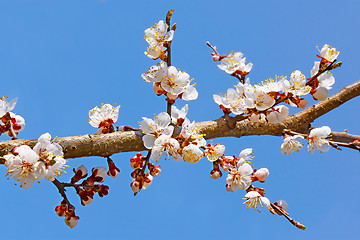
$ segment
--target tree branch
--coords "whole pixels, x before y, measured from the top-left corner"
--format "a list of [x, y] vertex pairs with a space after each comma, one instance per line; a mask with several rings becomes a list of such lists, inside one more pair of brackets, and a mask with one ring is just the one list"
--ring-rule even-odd
[[[338, 107], [344, 103], [360, 95], [360, 80], [346, 87], [326, 100], [318, 103], [294, 115], [289, 116], [281, 124], [272, 124], [265, 122], [253, 123], [246, 119], [243, 121], [241, 116], [233, 117], [221, 117], [217, 120], [200, 122], [196, 124], [200, 129], [200, 133], [205, 134], [205, 139], [211, 139], [221, 137], [239, 137], [253, 135], [265, 135], [282, 136], [284, 128], [301, 133], [308, 133], [310, 129], [310, 123], [330, 111]], [[128, 131], [124, 132], [117, 132], [105, 134], [91, 135], [87, 135], [58, 138], [60, 144], [63, 148], [64, 152], [64, 158], [75, 158], [91, 156], [97, 156], [106, 157], [121, 152], [141, 151], [146, 150], [142, 142], [142, 135], [141, 131]], [[16, 139], [18, 140], [0, 141], [0, 156], [10, 153], [16, 146], [24, 145], [35, 146], [38, 140]], [[348, 143], [360, 138], [360, 136], [349, 134], [345, 132], [332, 132], [332, 141]]]

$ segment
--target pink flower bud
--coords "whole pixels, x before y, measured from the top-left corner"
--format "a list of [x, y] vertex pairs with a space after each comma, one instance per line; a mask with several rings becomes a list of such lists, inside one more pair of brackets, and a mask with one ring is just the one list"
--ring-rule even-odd
[[158, 166], [153, 166], [150, 170], [150, 168], [149, 166], [150, 174], [154, 177], [158, 177], [161, 172], [160, 165], [156, 165]]
[[73, 169], [73, 170], [75, 174], [72, 178], [71, 181], [71, 183], [75, 183], [84, 178], [87, 176], [88, 172], [87, 168], [83, 165], [81, 165], [81, 166], [76, 169], [77, 170]]
[[297, 104], [297, 105], [300, 109], [304, 109], [308, 104], [308, 101], [305, 99], [301, 99]]
[[229, 192], [233, 192], [232, 188], [230, 184], [226, 184], [226, 191]]
[[138, 181], [134, 180], [130, 185], [132, 190], [135, 194], [140, 191], [140, 183]]
[[55, 209], [56, 214], [60, 217], [64, 217], [66, 216], [66, 212], [68, 211], [67, 205], [65, 201], [62, 201], [60, 205], [56, 206]]
[[94, 176], [95, 180], [95, 182], [99, 182], [100, 183], [104, 181], [107, 175], [107, 171], [106, 167], [97, 167], [92, 169], [92, 176]]
[[78, 224], [79, 218], [78, 216], [74, 216], [70, 217], [65, 217], [65, 223], [71, 228], [73, 228]]
[[163, 94], [166, 94], [166, 91], [161, 87], [160, 83], [153, 83], [153, 87], [155, 93], [157, 93], [155, 94], [159, 96]]
[[288, 203], [285, 201], [283, 200], [279, 200], [275, 202], [275, 205], [282, 208], [284, 211], [287, 211], [288, 207]]
[[219, 170], [217, 170], [213, 169], [210, 173], [210, 178], [216, 180], [220, 178], [222, 176], [222, 172]]
[[258, 170], [253, 174], [257, 179], [258, 181], [263, 182], [265, 181], [269, 174], [269, 170], [266, 168], [262, 168]]
[[75, 216], [75, 209], [73, 206], [71, 209], [70, 207], [66, 213], [65, 222], [70, 228], [74, 228], [78, 223], [79, 217], [77, 216]]
[[107, 175], [112, 177], [115, 178], [120, 174], [120, 172], [119, 168], [116, 167], [113, 161], [109, 158], [108, 157], [108, 162], [109, 172], [108, 170]]
[[153, 178], [153, 176], [152, 176], [147, 173], [145, 176], [145, 178], [143, 184], [142, 189], [145, 189], [151, 185]]

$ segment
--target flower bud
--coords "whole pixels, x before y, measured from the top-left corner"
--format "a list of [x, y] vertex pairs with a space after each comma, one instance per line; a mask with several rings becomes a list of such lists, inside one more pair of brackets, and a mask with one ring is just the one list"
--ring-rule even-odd
[[300, 100], [297, 104], [297, 106], [301, 109], [306, 109], [304, 108], [308, 105], [308, 101], [305, 99], [300, 99]]
[[159, 96], [163, 94], [166, 94], [166, 91], [161, 87], [160, 83], [153, 83], [153, 87], [155, 94]]
[[221, 171], [217, 169], [213, 169], [210, 173], [210, 178], [215, 180], [219, 179], [222, 175], [222, 172]]
[[78, 223], [79, 217], [77, 216], [75, 216], [75, 209], [73, 208], [74, 209], [69, 209], [69, 210], [66, 215], [65, 220], [65, 222], [70, 228], [74, 228]]
[[79, 217], [77, 216], [73, 217], [68, 217], [70, 218], [66, 217], [65, 219], [65, 223], [71, 228], [74, 228], [78, 223]]
[[66, 212], [68, 211], [67, 205], [65, 201], [62, 201], [60, 205], [56, 206], [55, 209], [56, 214], [60, 217], [64, 217], [66, 216]]
[[109, 158], [108, 159], [108, 165], [109, 169], [107, 173], [107, 175], [112, 177], [115, 178], [120, 174], [120, 172], [119, 168], [116, 167], [113, 161]]
[[275, 202], [275, 205], [282, 208], [284, 211], [287, 211], [288, 207], [288, 203], [285, 201], [283, 200], [279, 200]]
[[323, 101], [326, 100], [329, 94], [328, 89], [324, 87], [319, 87], [315, 90], [317, 91], [313, 94], [313, 98], [317, 100]]
[[145, 176], [145, 178], [143, 184], [142, 189], [146, 189], [147, 188], [151, 185], [153, 178], [153, 176], [152, 176], [147, 173]]
[[75, 170], [75, 167], [73, 170], [75, 174], [72, 178], [71, 181], [71, 183], [75, 183], [84, 178], [87, 176], [88, 172], [87, 168], [83, 165], [82, 165]]
[[97, 167], [92, 169], [92, 176], [94, 176], [95, 180], [95, 182], [99, 182], [100, 183], [104, 181], [107, 175], [107, 171], [106, 167]]
[[232, 188], [230, 184], [226, 184], [226, 191], [229, 192], [233, 192]]
[[266, 168], [262, 168], [258, 170], [253, 174], [255, 176], [258, 181], [263, 182], [265, 181], [269, 174], [269, 170]]
[[154, 177], [158, 177], [161, 172], [160, 165], [155, 166], [151, 163], [149, 161], [149, 165], [148, 166], [150, 171], [150, 175], [152, 175]]
[[203, 157], [203, 153], [198, 146], [197, 146], [193, 144], [189, 144], [189, 145], [183, 148], [182, 153], [184, 161], [190, 163], [196, 163]]
[[141, 153], [137, 153], [136, 156], [130, 159], [130, 164], [133, 169], [138, 169], [143, 167], [143, 163], [144, 161], [143, 162], [144, 155], [143, 157]]
[[140, 182], [139, 182], [135, 180], [132, 182], [131, 182], [130, 186], [132, 190], [135, 194], [139, 192], [140, 190]]
[[99, 185], [101, 186], [97, 186], [97, 188], [95, 188], [96, 191], [100, 197], [104, 197], [104, 196], [108, 195], [109, 191], [109, 187], [105, 185]]

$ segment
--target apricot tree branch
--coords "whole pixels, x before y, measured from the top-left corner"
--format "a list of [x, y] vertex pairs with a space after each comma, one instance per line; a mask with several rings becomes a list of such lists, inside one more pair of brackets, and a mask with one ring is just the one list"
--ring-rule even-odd
[[[272, 124], [264, 122], [253, 123], [246, 119], [244, 121], [241, 116], [233, 117], [221, 117], [217, 120], [200, 122], [196, 124], [200, 129], [200, 133], [205, 135], [206, 140], [221, 137], [239, 137], [253, 135], [265, 135], [282, 136], [284, 128], [301, 133], [309, 133], [311, 122], [348, 101], [360, 95], [360, 80], [346, 87], [326, 100], [318, 103], [294, 115], [288, 116], [281, 124]], [[128, 131], [124, 132], [117, 132], [105, 134], [75, 136], [58, 138], [59, 144], [63, 147], [64, 153], [64, 158], [75, 158], [91, 156], [97, 156], [106, 157], [121, 152], [142, 151], [147, 149], [143, 145], [141, 131]], [[16, 146], [25, 145], [32, 147], [37, 143], [37, 139], [30, 140], [26, 139], [16, 139], [18, 140], [0, 141], [0, 156], [10, 153]], [[343, 142], [348, 143], [360, 138], [360, 136], [349, 134], [345, 132], [332, 132], [332, 140], [338, 142]]]

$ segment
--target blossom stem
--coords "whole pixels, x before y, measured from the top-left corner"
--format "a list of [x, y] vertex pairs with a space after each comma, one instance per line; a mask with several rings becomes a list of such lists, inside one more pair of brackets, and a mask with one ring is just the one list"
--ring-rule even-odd
[[241, 77], [241, 79], [238, 74], [235, 73], [230, 75], [233, 76], [237, 78], [240, 82], [244, 84], [245, 79]]
[[[319, 68], [318, 72], [313, 76], [310, 78], [306, 84], [307, 85], [311, 85], [312, 82], [319, 76], [325, 72], [329, 70], [335, 69], [332, 67], [333, 65], [336, 61], [336, 59], [332, 62], [324, 69], [323, 70]], [[338, 67], [342, 65], [340, 63], [340, 65]]]
[[206, 42], [207, 46], [208, 46], [216, 53], [214, 54], [220, 55], [217, 50], [216, 47], [212, 46], [209, 41]]
[[[353, 142], [346, 143], [342, 142], [337, 142], [332, 140], [326, 139], [332, 147], [336, 148], [337, 150], [341, 150], [338, 146], [345, 147], [353, 149], [360, 151], [360, 146], [355, 145]], [[300, 135], [307, 139], [308, 135], [309, 134], [302, 134], [291, 130], [285, 129], [284, 128], [284, 133], [292, 135]], [[330, 136], [331, 138], [331, 133]]]
[[[175, 10], [171, 9], [167, 12], [166, 17], [166, 22], [167, 26], [168, 26], [167, 31], [168, 33], [171, 29], [171, 26], [170, 28], [172, 14], [174, 11]], [[167, 55], [166, 62], [168, 67], [171, 66], [171, 42], [169, 42], [167, 47]]]
[[64, 187], [65, 187], [65, 183], [63, 183], [59, 181], [56, 178], [55, 180], [51, 182], [56, 186], [59, 192], [63, 198], [66, 203], [67, 203], [68, 207], [73, 207], [73, 206], [69, 201], [66, 195], [65, 191], [66, 191]]
[[14, 130], [13, 128], [13, 124], [11, 122], [10, 124], [10, 131], [12, 136], [12, 140], [14, 140], [18, 139], [17, 136], [17, 135]]
[[275, 210], [275, 212], [279, 214], [279, 215], [283, 215], [288, 221], [296, 227], [302, 230], [304, 230], [307, 228], [304, 225], [299, 222], [296, 221], [289, 216], [289, 214], [284, 211], [284, 210], [273, 203], [270, 202], [271, 207]]

